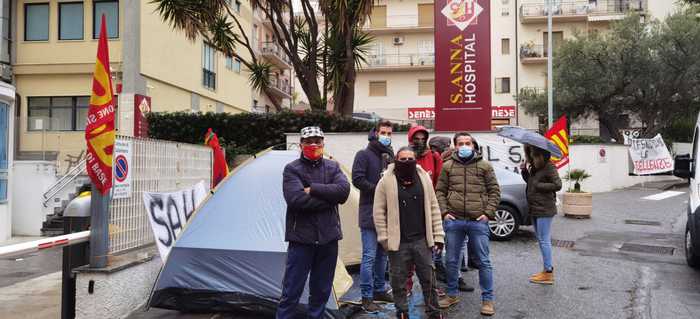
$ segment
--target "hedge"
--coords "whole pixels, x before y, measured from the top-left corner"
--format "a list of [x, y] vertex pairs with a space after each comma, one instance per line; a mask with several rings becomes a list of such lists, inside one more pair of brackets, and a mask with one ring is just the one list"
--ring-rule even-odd
[[[252, 113], [231, 114], [227, 113], [206, 113], [174, 112], [148, 113], [149, 133], [151, 138], [196, 144], [203, 144], [206, 131], [211, 127], [218, 136], [221, 144], [226, 150], [226, 156], [230, 161], [237, 155], [246, 154], [253, 154], [270, 147], [277, 146], [284, 148], [286, 141], [285, 133], [298, 132], [305, 126], [320, 126], [324, 132], [368, 132], [375, 124], [370, 122], [353, 119], [330, 113], [309, 111], [303, 112], [284, 111], [279, 113], [268, 114]], [[407, 131], [410, 126], [394, 124], [394, 131]]]

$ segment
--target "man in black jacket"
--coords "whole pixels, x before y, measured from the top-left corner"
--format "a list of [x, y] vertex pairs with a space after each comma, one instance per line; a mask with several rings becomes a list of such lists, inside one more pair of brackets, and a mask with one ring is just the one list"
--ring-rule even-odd
[[306, 127], [301, 130], [301, 142], [302, 152], [301, 157], [285, 166], [283, 178], [283, 193], [287, 204], [285, 240], [289, 242], [285, 273], [283, 281], [282, 294], [275, 318], [282, 319], [296, 318], [299, 301], [305, 287], [307, 276], [309, 279], [309, 288], [308, 313], [303, 317], [314, 318], [321, 318], [331, 292], [338, 254], [338, 242], [342, 237], [338, 206], [347, 200], [350, 190], [350, 186], [338, 163], [323, 158], [324, 134], [319, 127]]
[[362, 259], [360, 269], [360, 286], [362, 298], [362, 309], [368, 313], [377, 313], [382, 309], [374, 302], [393, 302], [393, 296], [387, 290], [385, 276], [387, 265], [387, 255], [377, 241], [377, 235], [373, 219], [373, 209], [375, 189], [378, 182], [388, 165], [393, 162], [394, 155], [391, 147], [392, 123], [388, 121], [381, 121], [370, 132], [368, 138], [369, 142], [367, 148], [358, 151], [354, 159], [352, 170], [352, 184], [360, 190], [359, 215], [359, 221], [362, 243]]

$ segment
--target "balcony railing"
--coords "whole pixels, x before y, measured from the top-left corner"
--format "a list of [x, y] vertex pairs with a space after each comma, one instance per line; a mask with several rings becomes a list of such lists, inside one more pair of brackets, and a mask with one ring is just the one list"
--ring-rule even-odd
[[547, 51], [544, 47], [544, 45], [525, 44], [520, 47], [520, 58], [524, 60], [527, 59], [532, 59], [547, 58]]
[[366, 68], [385, 67], [409, 67], [434, 66], [435, 62], [434, 54], [393, 54], [391, 55], [368, 55], [367, 59]]
[[291, 97], [291, 87], [290, 83], [288, 79], [279, 79], [279, 80], [275, 77], [270, 77], [270, 88], [272, 88], [278, 91], [283, 94], [285, 98]]
[[545, 88], [539, 87], [522, 87], [519, 93], [522, 94], [537, 94], [537, 95], [546, 93], [546, 92]]
[[[588, 1], [562, 2], [552, 4], [552, 13], [553, 17], [577, 17], [575, 16], [585, 17], [589, 15], [612, 15], [625, 14], [634, 11], [643, 11], [646, 6], [646, 0], [602, 0], [594, 2]], [[548, 14], [548, 8], [544, 1], [541, 3], [526, 3], [521, 5], [520, 10], [520, 16], [523, 18], [545, 18]]]
[[419, 15], [386, 15], [383, 21], [369, 19], [366, 23], [364, 27], [366, 29], [388, 29], [411, 28], [430, 28], [434, 27], [434, 23], [432, 17], [426, 17], [422, 19]]
[[291, 61], [287, 55], [283, 51], [275, 42], [261, 42], [259, 47], [260, 51], [263, 55], [268, 55], [273, 56], [278, 59], [282, 62], [287, 66], [291, 66]]

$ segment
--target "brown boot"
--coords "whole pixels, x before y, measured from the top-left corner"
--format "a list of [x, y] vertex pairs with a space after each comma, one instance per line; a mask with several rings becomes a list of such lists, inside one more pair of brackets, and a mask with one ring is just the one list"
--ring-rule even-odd
[[546, 271], [542, 271], [542, 272], [537, 273], [530, 276], [529, 279], [530, 280], [534, 280], [534, 279], [542, 277], [545, 272]]
[[538, 284], [548, 285], [552, 285], [554, 282], [553, 270], [552, 272], [545, 272], [538, 274], [540, 276], [534, 276], [530, 278], [530, 282]]
[[446, 295], [442, 297], [438, 297], [438, 304], [440, 309], [445, 309], [450, 307], [455, 304], [459, 303], [460, 300], [459, 300], [458, 296], [452, 296]]
[[495, 314], [495, 310], [494, 303], [493, 301], [482, 301], [482, 306], [480, 311], [481, 315], [487, 316], [491, 316]]

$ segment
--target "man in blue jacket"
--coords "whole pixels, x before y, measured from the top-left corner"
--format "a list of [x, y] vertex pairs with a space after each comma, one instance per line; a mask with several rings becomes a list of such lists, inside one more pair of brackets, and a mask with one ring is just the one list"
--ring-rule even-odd
[[307, 305], [308, 313], [301, 316], [312, 318], [321, 318], [331, 292], [338, 254], [338, 242], [342, 237], [338, 206], [346, 201], [349, 195], [350, 186], [338, 163], [323, 158], [324, 135], [319, 127], [306, 127], [301, 130], [301, 143], [302, 153], [300, 158], [286, 165], [283, 174], [283, 193], [287, 204], [285, 240], [289, 243], [281, 297], [275, 318], [282, 319], [294, 318], [298, 316], [299, 300], [304, 290], [307, 277], [309, 278], [309, 297]]
[[385, 276], [387, 265], [387, 256], [382, 247], [378, 243], [373, 217], [374, 194], [377, 183], [389, 164], [393, 163], [394, 154], [391, 147], [392, 123], [388, 121], [381, 121], [370, 132], [368, 138], [369, 142], [367, 148], [357, 152], [352, 169], [352, 184], [360, 190], [359, 214], [359, 221], [362, 243], [362, 259], [360, 269], [360, 286], [362, 298], [362, 309], [368, 313], [377, 313], [382, 309], [374, 302], [388, 302], [393, 303], [393, 296], [387, 290]]

